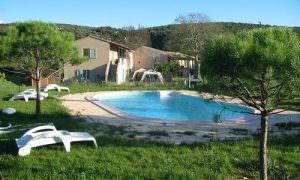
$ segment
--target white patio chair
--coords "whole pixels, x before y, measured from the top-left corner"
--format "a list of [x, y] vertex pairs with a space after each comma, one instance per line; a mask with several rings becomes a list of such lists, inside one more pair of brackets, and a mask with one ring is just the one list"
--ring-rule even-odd
[[[27, 102], [30, 99], [36, 99], [37, 97], [37, 93], [35, 89], [28, 89], [24, 91], [15, 95], [8, 100], [13, 101], [19, 99], [23, 99]], [[48, 93], [42, 92], [40, 92], [40, 99], [43, 100], [47, 97], [48, 97]]]
[[[28, 92], [36, 95], [37, 93], [36, 89], [28, 89], [24, 91], [23, 92], [27, 93]], [[40, 91], [40, 96], [44, 97], [44, 98], [48, 97], [48, 93]]]
[[60, 86], [56, 84], [48, 84], [44, 90], [42, 91], [47, 92], [50, 90], [57, 90], [59, 92], [63, 91], [62, 90], [70, 92], [70, 89], [68, 87]]
[[59, 143], [63, 143], [64, 147], [67, 152], [70, 152], [71, 148], [71, 142], [84, 141], [91, 141], [94, 143], [95, 147], [97, 147], [97, 143], [94, 137], [88, 133], [84, 132], [77, 132], [59, 131], [52, 125], [45, 125], [43, 126], [39, 126], [32, 129], [26, 132], [21, 138], [17, 139], [16, 140], [16, 144], [18, 148], [18, 155], [21, 156], [25, 156], [30, 154], [32, 148], [37, 147], [53, 144]]

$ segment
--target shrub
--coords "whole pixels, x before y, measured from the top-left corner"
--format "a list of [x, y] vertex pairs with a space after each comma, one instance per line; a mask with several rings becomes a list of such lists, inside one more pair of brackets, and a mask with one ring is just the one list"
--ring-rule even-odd
[[222, 123], [221, 117], [221, 113], [219, 112], [214, 112], [213, 115], [213, 122], [216, 123]]
[[5, 73], [1, 73], [0, 71], [0, 80], [4, 80], [5, 78]]

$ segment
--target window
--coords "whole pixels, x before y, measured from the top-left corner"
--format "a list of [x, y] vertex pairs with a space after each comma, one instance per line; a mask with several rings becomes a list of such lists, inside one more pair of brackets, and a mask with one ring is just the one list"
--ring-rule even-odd
[[77, 69], [75, 71], [75, 77], [79, 80], [80, 80], [81, 74], [81, 70]]
[[88, 57], [89, 57], [90, 53], [89, 54], [89, 49], [83, 49], [83, 56]]
[[90, 58], [95, 59], [96, 57], [96, 49], [94, 48], [92, 49], [90, 49]]
[[118, 53], [119, 58], [126, 58], [126, 53], [125, 49], [121, 48], [119, 48]]
[[160, 57], [158, 56], [152, 56], [152, 60], [154, 61], [154, 64], [159, 64], [160, 62]]
[[75, 71], [75, 75], [78, 80], [90, 80], [90, 70], [82, 70], [78, 69]]
[[87, 57], [91, 59], [95, 59], [96, 57], [96, 48], [84, 48], [83, 51], [83, 56]]
[[83, 70], [83, 79], [86, 80], [90, 80], [90, 70]]

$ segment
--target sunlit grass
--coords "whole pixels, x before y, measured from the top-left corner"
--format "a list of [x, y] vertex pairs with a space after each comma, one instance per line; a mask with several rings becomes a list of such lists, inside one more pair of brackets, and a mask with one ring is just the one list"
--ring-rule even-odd
[[[106, 135], [96, 136], [99, 148], [95, 149], [90, 143], [72, 145], [72, 149], [70, 153], [66, 153], [62, 144], [33, 149], [31, 155], [26, 157], [20, 157], [16, 156], [16, 148], [14, 139], [20, 136], [23, 132], [4, 135], [0, 135], [0, 178], [9, 179], [125, 179], [243, 179], [244, 176], [253, 179], [258, 178], [258, 171], [259, 167], [258, 158], [258, 150], [259, 142], [257, 138], [245, 140], [202, 143], [189, 145], [170, 145], [134, 140]], [[35, 106], [34, 101], [25, 102], [23, 101], [7, 101], [6, 97], [13, 91], [0, 85], [0, 109], [7, 107], [13, 107], [17, 109], [17, 114], [9, 116], [0, 113], [0, 120], [5, 123], [9, 122], [14, 125], [21, 124], [46, 123], [51, 122], [60, 129], [64, 129], [72, 131], [82, 130], [94, 133], [80, 118], [75, 118], [69, 115], [68, 111], [60, 104], [59, 100], [52, 97], [45, 99], [42, 103], [42, 115], [40, 119], [36, 119], [34, 115], [34, 110]], [[268, 142], [269, 148], [269, 167], [270, 179], [297, 179], [300, 175], [299, 166], [300, 168], [300, 135], [293, 136], [271, 137]], [[71, 86], [71, 92], [80, 92], [106, 90], [121, 90], [123, 87], [95, 87], [95, 85], [83, 86]], [[51, 96], [59, 95], [55, 92], [50, 92]]]

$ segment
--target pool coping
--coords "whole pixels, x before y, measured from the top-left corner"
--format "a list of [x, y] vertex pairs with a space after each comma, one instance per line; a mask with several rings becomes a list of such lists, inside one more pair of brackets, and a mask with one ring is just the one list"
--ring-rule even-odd
[[[224, 120], [220, 123], [211, 122], [207, 121], [203, 121], [181, 120], [169, 120], [153, 118], [140, 117], [128, 114], [114, 107], [105, 104], [98, 100], [94, 98], [95, 95], [91, 96], [86, 96], [85, 99], [91, 103], [99, 107], [109, 113], [120, 118], [124, 118], [129, 120], [133, 120], [135, 121], [157, 123], [168, 126], [177, 125], [184, 125], [187, 123], [197, 125], [214, 125], [235, 124], [250, 124], [254, 119], [237, 118], [233, 119]], [[119, 93], [140, 92], [173, 92], [180, 93], [184, 95], [191, 96], [198, 98], [200, 98], [206, 100], [199, 93], [195, 91], [169, 90], [153, 90], [155, 91], [146, 90], [142, 91], [136, 90], [132, 91], [108, 91], [102, 92], [103, 94], [108, 93]], [[213, 99], [213, 101], [232, 104], [235, 105], [244, 107], [249, 108], [253, 110], [253, 108], [244, 105], [239, 103], [235, 103], [223, 101], [219, 99]], [[256, 112], [254, 111], [254, 113], [258, 113]], [[101, 94], [101, 92], [98, 93]]]

